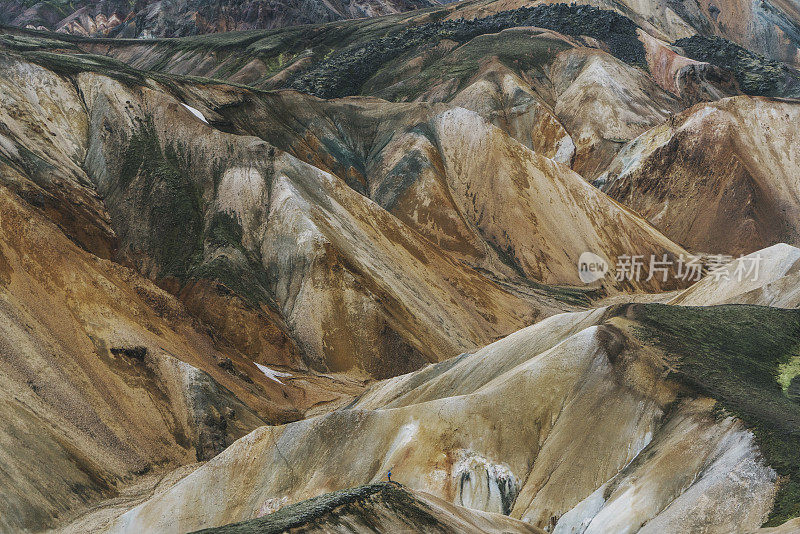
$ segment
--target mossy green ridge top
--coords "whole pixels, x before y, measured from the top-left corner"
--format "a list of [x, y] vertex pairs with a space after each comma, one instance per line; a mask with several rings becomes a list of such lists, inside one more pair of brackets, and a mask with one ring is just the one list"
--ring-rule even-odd
[[416, 519], [435, 527], [437, 521], [427, 513], [426, 506], [412, 496], [410, 492], [393, 483], [385, 482], [365, 485], [329, 493], [290, 505], [263, 517], [219, 527], [204, 529], [196, 532], [208, 534], [276, 534], [311, 523], [337, 510], [338, 508], [361, 503], [368, 499], [379, 498], [391, 507], [401, 508], [405, 515], [416, 509]]
[[765, 307], [736, 305], [705, 307], [681, 307], [654, 304], [632, 306], [629, 313], [640, 324], [637, 333], [641, 340], [655, 345], [677, 359], [669, 378], [681, 381], [699, 393], [716, 399], [721, 414], [726, 413], [740, 418], [753, 432], [768, 464], [784, 479], [767, 525], [774, 526], [800, 515], [800, 404], [790, 399], [778, 380], [783, 368], [800, 354], [800, 310], [788, 310]]

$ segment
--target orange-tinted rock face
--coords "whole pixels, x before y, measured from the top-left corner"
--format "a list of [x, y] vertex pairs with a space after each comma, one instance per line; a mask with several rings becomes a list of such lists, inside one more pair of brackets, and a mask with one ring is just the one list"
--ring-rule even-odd
[[206, 324], [213, 325], [215, 340], [233, 348], [255, 362], [266, 365], [276, 365], [284, 367], [304, 367], [300, 353], [295, 343], [287, 334], [286, 326], [278, 313], [265, 306], [254, 308], [233, 295], [223, 286], [208, 280], [199, 280], [191, 282], [181, 290], [179, 296], [189, 312]]
[[[217, 366], [212, 341], [194, 330], [190, 318], [175, 300], [132, 272], [78, 249], [51, 223], [4, 188], [0, 191], [3, 270], [2, 301], [2, 381], [4, 477], [0, 480], [8, 507], [2, 520], [4, 529], [37, 528], [50, 524], [53, 516], [79, 505], [84, 499], [113, 494], [117, 483], [137, 473], [209, 458], [244, 433], [272, 418], [286, 420], [287, 404], [263, 400], [254, 386], [233, 378]], [[47, 497], [32, 488], [47, 488]], [[36, 451], [36, 463], [30, 463], [31, 451]], [[79, 495], [74, 492], [76, 485], [84, 488]]]
[[117, 12], [114, 12], [107, 16], [103, 13], [98, 13], [94, 15], [87, 9], [82, 9], [63, 20], [53, 29], [58, 32], [84, 36], [96, 36], [100, 37], [107, 36], [121, 25], [125, 19], [131, 16]]

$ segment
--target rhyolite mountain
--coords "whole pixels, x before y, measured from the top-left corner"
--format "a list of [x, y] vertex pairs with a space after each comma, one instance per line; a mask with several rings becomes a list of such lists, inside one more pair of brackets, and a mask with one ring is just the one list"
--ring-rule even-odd
[[[398, 532], [753, 532], [764, 526], [795, 532], [800, 511], [800, 274], [797, 13], [791, 2], [682, 4], [465, 2], [401, 13], [417, 4], [305, 5], [166, 2], [8, 3], [0, 43], [0, 532], [263, 532]], [[707, 264], [697, 283], [674, 270], [658, 276], [627, 277], [617, 258], [628, 254], [675, 263], [690, 253]], [[592, 284], [582, 283], [577, 263], [585, 251], [606, 259], [609, 273]], [[749, 254], [711, 273], [711, 256]], [[760, 262], [757, 278], [738, 276], [754, 257]], [[402, 488], [381, 483], [390, 469]]]
[[[82, 0], [7, 0], [0, 16], [0, 23], [81, 35], [124, 37], [175, 37], [236, 30], [265, 29], [385, 15], [451, 3], [446, 1], [426, 0], [353, 0], [347, 1], [291, 0], [104, 0], [95, 2]], [[719, 45], [714, 39], [724, 38], [739, 46], [725, 55], [739, 55], [741, 49], [798, 67], [800, 63], [800, 7], [791, 0], [765, 0], [758, 2], [739, 0], [706, 0], [690, 3], [680, 1], [648, 2], [597, 0], [584, 0], [575, 3], [616, 11], [653, 36], [666, 41], [684, 40], [692, 45], [694, 59], [705, 60]], [[469, 0], [452, 6], [459, 18], [471, 19], [523, 7], [558, 3], [552, 0], [496, 2], [489, 0]]]
[[384, 15], [438, 5], [434, 0], [354, 0], [350, 1], [292, 0], [283, 1], [251, 0], [105, 0], [99, 1], [67, 0], [10, 0], [4, 3], [0, 23], [23, 27], [56, 31], [70, 34], [103, 37], [135, 38], [148, 37], [172, 37], [250, 29], [264, 29]]

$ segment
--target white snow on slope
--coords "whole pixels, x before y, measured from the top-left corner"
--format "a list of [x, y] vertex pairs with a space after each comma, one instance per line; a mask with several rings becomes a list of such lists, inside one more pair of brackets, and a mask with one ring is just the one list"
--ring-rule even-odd
[[254, 364], [263, 372], [266, 377], [278, 383], [283, 384], [283, 382], [277, 377], [288, 377], [292, 374], [274, 370], [270, 368], [257, 363]]
[[184, 103], [181, 104], [190, 112], [203, 122], [207, 124], [209, 124], [205, 117], [204, 116], [199, 110]]

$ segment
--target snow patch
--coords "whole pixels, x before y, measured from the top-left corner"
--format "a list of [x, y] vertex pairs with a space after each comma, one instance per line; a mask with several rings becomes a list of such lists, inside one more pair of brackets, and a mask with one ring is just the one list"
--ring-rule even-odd
[[402, 450], [413, 441], [419, 429], [419, 423], [416, 421], [412, 421], [405, 425], [400, 429], [386, 455], [386, 459], [391, 459], [396, 452]]
[[190, 112], [199, 119], [206, 124], [209, 124], [205, 117], [199, 110], [184, 103], [181, 104]]
[[266, 377], [280, 384], [285, 384], [277, 377], [288, 377], [292, 376], [291, 373], [282, 372], [274, 370], [270, 368], [257, 363], [255, 363], [256, 367], [263, 372]]
[[565, 135], [556, 144], [557, 149], [555, 154], [553, 160], [567, 165], [571, 165], [575, 151], [575, 146], [573, 140], [569, 135]]

